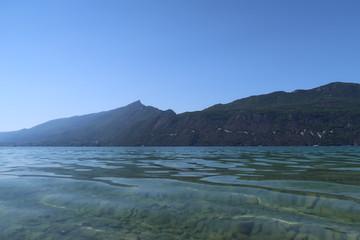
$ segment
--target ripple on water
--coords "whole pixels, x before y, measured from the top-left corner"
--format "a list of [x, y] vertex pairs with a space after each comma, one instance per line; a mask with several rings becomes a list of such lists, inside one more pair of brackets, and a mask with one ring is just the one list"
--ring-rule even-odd
[[360, 167], [359, 148], [228, 148], [224, 147], [208, 148], [0, 148], [0, 239], [183, 239], [327, 239], [331, 240], [360, 239]]

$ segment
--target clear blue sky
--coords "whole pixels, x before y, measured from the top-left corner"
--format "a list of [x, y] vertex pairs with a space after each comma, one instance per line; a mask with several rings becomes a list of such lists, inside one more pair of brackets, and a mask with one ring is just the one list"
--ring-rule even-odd
[[113, 109], [140, 99], [144, 103], [164, 110], [169, 108], [177, 112], [200, 110], [217, 103], [226, 103], [240, 98], [279, 90], [290, 91], [310, 88], [336, 81], [360, 83], [360, 0], [168, 0], [14, 0], [0, 0], [0, 131], [16, 130], [30, 127], [52, 119]]

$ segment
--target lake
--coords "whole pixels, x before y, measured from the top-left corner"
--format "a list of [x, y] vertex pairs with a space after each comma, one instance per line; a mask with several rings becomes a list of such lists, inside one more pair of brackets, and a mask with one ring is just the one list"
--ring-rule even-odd
[[360, 147], [140, 147], [136, 148], [120, 147], [18, 147], [10, 148], [2, 147], [0, 153], [0, 239], [38, 240], [67, 239], [145, 240], [150, 239], [283, 239], [305, 240], [360, 239]]

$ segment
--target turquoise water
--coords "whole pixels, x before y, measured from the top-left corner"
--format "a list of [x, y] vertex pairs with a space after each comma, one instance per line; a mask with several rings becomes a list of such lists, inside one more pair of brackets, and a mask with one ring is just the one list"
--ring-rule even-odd
[[168, 239], [293, 239], [297, 240], [350, 239], [360, 239], [360, 147], [208, 147], [122, 148], [58, 148], [30, 148], [0, 148], [0, 239], [48, 239], [115, 239]]

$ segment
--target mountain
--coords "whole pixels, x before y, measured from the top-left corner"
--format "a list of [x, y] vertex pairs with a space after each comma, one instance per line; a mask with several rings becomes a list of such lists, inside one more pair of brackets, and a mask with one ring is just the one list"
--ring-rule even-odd
[[14, 132], [0, 133], [0, 145], [27, 145], [90, 146], [230, 146], [285, 145], [360, 145], [360, 84], [335, 82], [309, 90], [297, 90], [291, 93], [283, 92], [277, 92], [245, 98], [226, 104], [218, 104], [201, 111], [176, 114], [171, 110], [163, 111], [153, 107], [145, 106], [139, 101], [135, 102], [124, 107], [104, 112], [50, 121], [32, 128]]
[[54, 120], [39, 125], [32, 128], [13, 132], [0, 133], [0, 145], [28, 145], [32, 146], [37, 145], [58, 145], [62, 146], [73, 145], [111, 145], [114, 139], [121, 139], [127, 131], [144, 122], [150, 122], [168, 113], [152, 107], [144, 106], [139, 100], [124, 107], [108, 111], [97, 113]]
[[241, 99], [228, 104], [219, 104], [199, 112], [185, 113], [173, 118], [170, 126], [154, 128], [152, 133], [155, 139], [151, 143], [158, 145], [207, 145], [211, 146], [220, 145], [246, 145], [256, 146], [262, 145], [360, 145], [360, 84], [344, 83], [332, 83], [327, 85], [309, 90], [298, 90], [291, 93], [278, 92]]

